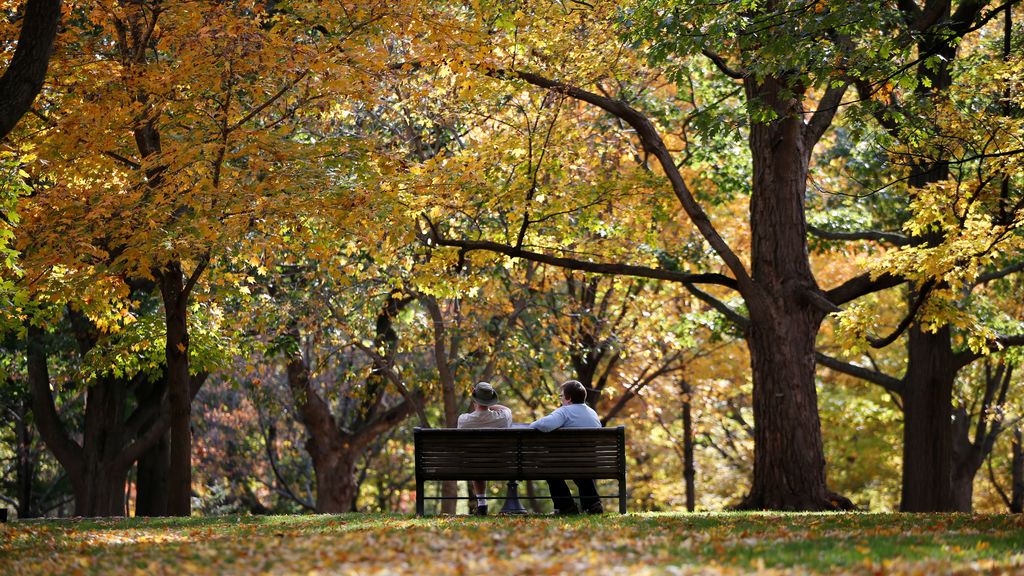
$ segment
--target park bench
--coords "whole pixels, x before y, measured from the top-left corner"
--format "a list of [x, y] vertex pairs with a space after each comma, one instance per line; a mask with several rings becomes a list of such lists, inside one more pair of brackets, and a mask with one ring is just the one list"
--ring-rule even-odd
[[424, 500], [466, 499], [458, 497], [426, 497], [424, 490], [426, 481], [473, 480], [505, 480], [509, 481], [557, 479], [613, 479], [618, 481], [618, 495], [600, 495], [604, 498], [618, 499], [620, 513], [626, 514], [626, 471], [624, 426], [612, 428], [581, 428], [561, 429], [546, 433], [526, 428], [492, 429], [444, 429], [414, 428], [416, 496], [416, 511], [419, 516], [424, 515]]

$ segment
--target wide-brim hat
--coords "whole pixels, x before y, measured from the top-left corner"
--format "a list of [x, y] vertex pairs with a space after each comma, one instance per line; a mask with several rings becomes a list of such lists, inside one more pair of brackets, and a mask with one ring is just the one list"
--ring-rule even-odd
[[474, 387], [471, 396], [476, 403], [482, 406], [491, 406], [497, 404], [498, 398], [496, 391], [493, 389], [492, 385], [486, 382], [479, 382]]

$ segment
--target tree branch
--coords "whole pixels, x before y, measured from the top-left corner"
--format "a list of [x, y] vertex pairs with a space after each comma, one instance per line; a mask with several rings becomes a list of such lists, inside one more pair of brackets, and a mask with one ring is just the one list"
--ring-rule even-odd
[[715, 252], [725, 263], [736, 279], [738, 289], [747, 299], [761, 295], [742, 262], [719, 234], [707, 215], [692, 194], [682, 177], [671, 155], [655, 127], [647, 117], [621, 100], [608, 98], [561, 82], [548, 79], [535, 74], [521, 71], [507, 73], [498, 73], [499, 78], [511, 75], [535, 86], [557, 92], [596, 106], [621, 119], [633, 127], [645, 150], [657, 158], [671, 184], [676, 197], [691, 220]]
[[847, 232], [826, 230], [812, 225], [807, 225], [807, 231], [816, 237], [828, 240], [840, 240], [847, 241], [868, 240], [882, 242], [886, 242], [895, 246], [904, 246], [910, 244], [910, 240], [905, 236], [898, 233], [872, 230]]
[[994, 271], [979, 275], [974, 285], [981, 285], [1002, 278], [1019, 271], [1024, 270], [1024, 260], [1007, 266], [999, 270]]
[[888, 273], [884, 273], [873, 279], [870, 273], [864, 273], [847, 281], [832, 289], [825, 291], [825, 295], [830, 301], [838, 306], [868, 294], [898, 286], [906, 282], [907, 280]]
[[46, 445], [72, 478], [80, 478], [83, 465], [82, 458], [82, 447], [71, 438], [59, 416], [52, 395], [47, 356], [42, 340], [44, 333], [41, 328], [29, 325], [27, 329], [27, 367], [31, 394], [32, 412], [39, 432]]
[[905, 382], [882, 373], [836, 359], [821, 352], [815, 352], [816, 361], [821, 365], [831, 369], [872, 383], [880, 386], [890, 392], [897, 395], [902, 396]]
[[291, 89], [309, 73], [309, 70], [305, 70], [290, 82], [281, 88], [278, 92], [274, 94], [261, 104], [256, 107], [243, 117], [226, 129], [226, 134], [234, 131], [253, 118], [280, 98]]
[[883, 348], [896, 340], [910, 325], [913, 321], [918, 311], [926, 300], [929, 293], [934, 285], [934, 281], [928, 281], [921, 289], [910, 309], [893, 332], [889, 336], [879, 339], [869, 338], [870, 345], [874, 348]]
[[480, 250], [503, 254], [507, 256], [551, 265], [562, 268], [602, 274], [659, 279], [682, 283], [698, 283], [715, 284], [737, 289], [737, 281], [722, 274], [712, 273], [687, 273], [649, 267], [615, 263], [597, 263], [550, 255], [526, 250], [513, 246], [490, 241], [449, 239], [441, 235], [435, 224], [423, 216], [429, 228], [429, 233], [420, 236], [429, 244], [448, 247], [456, 247], [466, 251]]
[[702, 301], [709, 305], [743, 330], [745, 331], [749, 326], [750, 320], [730, 307], [728, 305], [707, 293], [701, 290], [691, 283], [688, 283], [683, 285], [688, 291]]
[[747, 74], [745, 71], [735, 69], [729, 66], [727, 62], [719, 55], [708, 49], [701, 49], [702, 54], [709, 58], [722, 73], [731, 78], [741, 80], [745, 78]]
[[810, 154], [813, 148], [830, 125], [841, 103], [842, 98], [849, 85], [846, 81], [840, 85], [829, 87], [819, 102], [816, 110], [807, 124], [804, 136], [806, 145], [807, 153]]

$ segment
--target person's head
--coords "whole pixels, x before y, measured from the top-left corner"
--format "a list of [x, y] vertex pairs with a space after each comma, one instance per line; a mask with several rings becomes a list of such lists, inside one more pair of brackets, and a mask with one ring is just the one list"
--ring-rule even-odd
[[581, 404], [585, 402], [587, 394], [585, 387], [578, 380], [569, 380], [561, 384], [561, 390], [563, 399], [571, 404]]
[[494, 405], [498, 403], [498, 396], [492, 385], [486, 382], [478, 382], [474, 387], [471, 396], [472, 400], [477, 407], [485, 408]]

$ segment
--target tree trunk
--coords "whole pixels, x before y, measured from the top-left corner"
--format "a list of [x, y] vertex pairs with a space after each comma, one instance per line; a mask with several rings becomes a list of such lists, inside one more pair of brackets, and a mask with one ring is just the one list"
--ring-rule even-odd
[[168, 514], [172, 516], [191, 516], [191, 403], [189, 365], [189, 337], [187, 327], [187, 305], [188, 295], [180, 262], [169, 263], [158, 275], [165, 312], [166, 340], [166, 372], [171, 414], [170, 435], [170, 464], [168, 476]]
[[694, 436], [692, 422], [692, 390], [687, 382], [681, 380], [681, 387], [683, 395], [682, 410], [683, 427], [684, 431], [683, 439], [684, 463], [684, 474], [687, 511], [695, 511], [695, 477], [694, 454]]
[[32, 490], [35, 468], [35, 463], [31, 454], [32, 433], [29, 423], [29, 401], [20, 397], [17, 401], [15, 429], [16, 439], [16, 483], [17, 513], [19, 519], [31, 518], [36, 516], [35, 510], [32, 504]]
[[18, 121], [30, 108], [36, 96], [43, 86], [61, 14], [61, 0], [27, 0], [21, 29], [17, 46], [6, 71], [0, 79], [0, 139], [4, 138], [14, 127]]
[[[166, 516], [168, 512], [168, 480], [170, 464], [170, 434], [168, 432], [161, 435], [151, 448], [145, 451], [136, 463], [136, 490], [135, 515], [139, 517], [155, 517]], [[149, 404], [159, 406], [166, 401], [166, 374], [158, 380], [153, 382], [147, 381], [138, 384], [135, 394], [137, 405]], [[146, 429], [153, 425], [156, 415], [154, 411], [154, 417], [145, 425]]]
[[540, 499], [538, 499], [535, 485], [533, 480], [527, 480], [525, 483], [525, 490], [528, 497], [528, 505], [533, 514], [540, 514], [544, 511]]
[[[445, 426], [449, 428], [457, 428], [458, 412], [454, 375], [451, 369], [450, 363], [451, 355], [445, 345], [447, 332], [442, 312], [436, 299], [432, 296], [423, 296], [421, 299], [431, 316], [433, 325], [433, 332], [434, 356], [442, 391], [443, 408], [445, 419]], [[442, 498], [441, 511], [445, 514], [454, 514], [456, 510], [458, 491], [458, 484], [454, 481], [444, 481], [442, 485]], [[454, 344], [450, 345], [454, 349]]]
[[[99, 378], [87, 388], [82, 443], [78, 443], [70, 437], [56, 410], [49, 377], [43, 330], [29, 326], [27, 347], [29, 380], [32, 394], [32, 410], [41, 438], [64, 469], [72, 485], [75, 501], [74, 514], [81, 516], [120, 516], [125, 514], [125, 488], [127, 476], [138, 453], [149, 448], [167, 429], [167, 415], [152, 420], [149, 426], [142, 425], [138, 411], [128, 418], [125, 414], [128, 380], [108, 376]], [[75, 335], [88, 346], [89, 337], [79, 325]], [[202, 379], [197, 379], [189, 398], [197, 391]], [[160, 406], [148, 406], [149, 413], [158, 413]], [[137, 410], [147, 411], [141, 405]], [[129, 444], [132, 435], [137, 437]]]
[[[968, 513], [972, 511], [973, 494], [973, 484], [977, 473], [980, 469], [986, 455], [970, 438], [971, 419], [966, 409], [959, 407], [953, 410], [951, 430], [952, 461], [951, 466], [951, 506], [954, 511]], [[984, 408], [981, 417], [984, 417]]]
[[298, 346], [298, 336], [297, 331], [292, 333], [295, 340], [295, 348], [290, 351], [286, 369], [289, 386], [307, 436], [305, 447], [312, 460], [317, 484], [315, 509], [319, 513], [345, 513], [351, 511], [355, 496], [355, 467], [363, 446], [347, 434], [343, 434], [336, 423], [329, 407], [314, 389], [310, 380], [308, 366]]
[[75, 511], [75, 516], [94, 517], [126, 516], [125, 498], [127, 478], [129, 470], [110, 462], [87, 462], [88, 475], [84, 479], [85, 488], [80, 497], [76, 494]]
[[952, 498], [952, 507], [954, 511], [969, 513], [973, 511], [973, 486], [975, 474], [957, 472], [953, 477], [951, 486]]
[[170, 465], [170, 433], [164, 433], [152, 448], [146, 451], [137, 463], [135, 516], [140, 517], [159, 517], [168, 515], [168, 480]]
[[1011, 513], [1024, 513], [1024, 442], [1022, 438], [1022, 428], [1018, 426], [1014, 431], [1013, 438], [1011, 442], [1011, 498], [1010, 509]]
[[87, 390], [82, 450], [83, 462], [83, 491], [80, 499], [76, 499], [76, 516], [125, 516], [125, 489], [130, 463], [126, 465], [120, 457], [125, 443], [124, 416], [127, 382], [113, 377], [99, 377]]
[[809, 156], [802, 117], [801, 90], [793, 80], [767, 78], [760, 83], [750, 79], [745, 82], [748, 101], [771, 108], [778, 117], [770, 122], [752, 122], [749, 141], [753, 162], [753, 189], [750, 202], [752, 277], [758, 288], [757, 293], [745, 295], [751, 319], [747, 337], [751, 358], [753, 383], [754, 443], [754, 467], [751, 491], [739, 506], [744, 509], [821, 510], [853, 507], [847, 499], [829, 492], [826, 485], [825, 462], [815, 386], [815, 337], [824, 314], [807, 295], [818, 290], [808, 259], [804, 205]]
[[934, 333], [925, 332], [916, 323], [908, 330], [909, 342], [908, 364], [902, 399], [904, 422], [903, 447], [903, 474], [900, 510], [908, 512], [931, 512], [955, 510], [952, 483], [953, 442], [952, 417], [952, 395], [953, 383], [957, 371], [952, 352], [950, 329], [947, 325]]
[[314, 464], [317, 483], [316, 509], [318, 513], [330, 513], [339, 514], [353, 511], [356, 497], [356, 468], [359, 452], [352, 450], [342, 450], [337, 453], [336, 457]]

